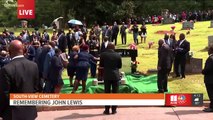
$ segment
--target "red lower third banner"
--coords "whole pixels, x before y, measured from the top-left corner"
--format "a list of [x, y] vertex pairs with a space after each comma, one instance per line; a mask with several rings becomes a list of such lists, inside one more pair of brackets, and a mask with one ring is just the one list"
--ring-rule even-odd
[[35, 0], [18, 0], [17, 5], [17, 18], [20, 19], [34, 19], [35, 17]]
[[203, 105], [203, 94], [183, 94], [179, 93], [177, 94], [166, 94], [166, 97], [165, 100], [166, 98], [165, 102], [166, 100], [165, 105], [168, 106], [199, 106]]

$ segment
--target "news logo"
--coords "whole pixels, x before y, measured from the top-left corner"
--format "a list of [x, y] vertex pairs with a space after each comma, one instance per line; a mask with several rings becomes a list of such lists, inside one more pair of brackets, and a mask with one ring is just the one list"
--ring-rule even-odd
[[17, 5], [17, 18], [20, 19], [34, 19], [35, 17], [35, 0], [18, 0]]
[[203, 95], [201, 94], [166, 94], [166, 101], [165, 105], [168, 106], [199, 106], [203, 104]]
[[185, 104], [186, 102], [186, 96], [184, 95], [171, 95], [170, 98], [170, 104], [175, 104], [173, 105], [178, 104]]

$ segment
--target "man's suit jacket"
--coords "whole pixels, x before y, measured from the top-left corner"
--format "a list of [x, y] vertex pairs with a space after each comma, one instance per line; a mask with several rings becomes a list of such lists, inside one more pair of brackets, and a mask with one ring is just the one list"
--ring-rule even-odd
[[60, 57], [55, 55], [55, 57], [54, 55], [51, 61], [50, 68], [50, 72], [48, 77], [51, 81], [51, 82], [54, 86], [61, 83], [58, 82], [62, 80], [62, 75], [63, 65]]
[[9, 93], [34, 93], [38, 91], [39, 89], [39, 81], [38, 68], [36, 64], [36, 63], [30, 61], [23, 57], [21, 58], [17, 58], [13, 60], [8, 64], [1, 69], [0, 74], [0, 115], [2, 115], [4, 119], [21, 120], [31, 120], [36, 118], [37, 116], [37, 111], [35, 106], [30, 107], [14, 106], [9, 106]]
[[207, 84], [213, 84], [213, 55], [210, 55], [207, 59], [205, 65], [204, 70], [203, 68], [202, 74], [204, 74], [204, 82]]
[[158, 52], [158, 67], [161, 67], [162, 70], [166, 70], [171, 68], [171, 54], [170, 56], [171, 53], [170, 48], [167, 44], [163, 44], [162, 47], [159, 47]]
[[187, 54], [190, 50], [190, 43], [186, 40], [184, 40], [184, 43], [183, 41], [181, 45], [181, 41], [180, 39], [177, 43], [176, 54], [176, 56], [180, 57], [184, 57], [182, 58], [186, 57]]
[[176, 42], [175, 40], [167, 39], [169, 40], [164, 40], [166, 44], [170, 47], [170, 53], [171, 59], [173, 59], [175, 54]]
[[67, 46], [67, 42], [66, 37], [65, 35], [60, 35], [58, 41], [58, 48], [63, 52], [65, 52]]
[[36, 62], [38, 66], [40, 74], [42, 74], [44, 71], [44, 65], [46, 56], [50, 50], [48, 49], [50, 48], [44, 47], [43, 46], [41, 52], [38, 57], [38, 61]]
[[117, 53], [112, 50], [107, 49], [105, 52], [101, 53], [100, 62], [100, 67], [103, 67], [104, 69], [104, 80], [120, 80], [120, 77], [119, 70], [122, 66], [122, 63], [121, 56]]
[[43, 66], [43, 77], [46, 78], [48, 77], [49, 72], [50, 68], [49, 70], [50, 66], [52, 57], [55, 55], [55, 49], [51, 48], [49, 52], [46, 54]]
[[113, 36], [117, 36], [119, 32], [119, 28], [118, 25], [114, 25], [112, 29], [112, 32]]

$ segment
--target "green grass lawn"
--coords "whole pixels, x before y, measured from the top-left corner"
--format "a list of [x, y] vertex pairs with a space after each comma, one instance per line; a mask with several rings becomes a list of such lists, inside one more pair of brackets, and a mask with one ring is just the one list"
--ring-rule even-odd
[[[177, 33], [176, 36], [177, 41], [179, 38], [179, 34], [182, 33], [186, 33], [186, 30], [181, 30], [183, 24], [179, 23], [174, 23], [176, 24], [162, 25], [157, 25], [155, 26], [151, 25], [147, 25], [147, 29], [148, 35], [146, 44], [140, 44], [138, 46], [138, 55], [137, 59], [140, 63], [138, 66], [138, 70], [142, 72], [146, 72], [149, 69], [156, 69], [157, 63], [157, 46], [158, 48], [157, 42], [159, 39], [164, 37], [164, 35], [162, 34], [154, 34], [159, 30], [171, 30], [170, 26], [175, 25], [176, 27], [175, 32]], [[207, 22], [196, 22], [195, 25], [195, 29], [191, 30], [191, 34], [186, 36], [186, 38], [191, 44], [191, 51], [193, 51], [193, 57], [197, 58], [201, 58], [203, 59], [203, 63], [204, 65], [206, 59], [208, 56], [207, 51], [203, 51], [207, 45], [208, 43], [208, 37], [209, 35], [213, 35], [213, 28], [208, 28], [210, 25], [210, 21], [205, 21]], [[203, 75], [199, 74], [194, 74], [196, 75], [186, 75], [186, 79], [182, 80], [178, 79], [169, 78], [169, 85], [168, 83], [170, 90], [174, 93], [203, 93], [204, 95], [204, 99], [207, 100], [208, 98], [203, 81]], [[121, 45], [121, 39], [119, 34], [118, 39], [118, 43], [117, 48], [128, 48], [128, 44], [133, 43], [133, 38], [132, 34], [128, 34], [127, 37], [127, 45]], [[155, 42], [155, 43], [153, 47], [154, 48], [148, 49], [148, 44], [147, 44], [150, 40]], [[130, 67], [130, 61], [127, 59], [122, 62], [125, 63], [126, 68], [128, 68], [128, 63]], [[68, 77], [65, 70], [63, 73], [63, 78], [68, 78]], [[22, 30], [20, 29], [16, 29], [15, 34], [17, 35]], [[12, 27], [10, 30], [15, 31]], [[4, 28], [0, 28], [0, 30], [2, 29]], [[51, 33], [51, 29], [49, 32]], [[139, 40], [140, 42], [140, 37]]]

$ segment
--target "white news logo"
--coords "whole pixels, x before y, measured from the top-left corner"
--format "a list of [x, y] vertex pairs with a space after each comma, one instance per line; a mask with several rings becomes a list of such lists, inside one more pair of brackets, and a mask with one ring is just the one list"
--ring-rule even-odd
[[171, 95], [170, 98], [170, 103], [173, 104], [177, 104], [177, 95]]

